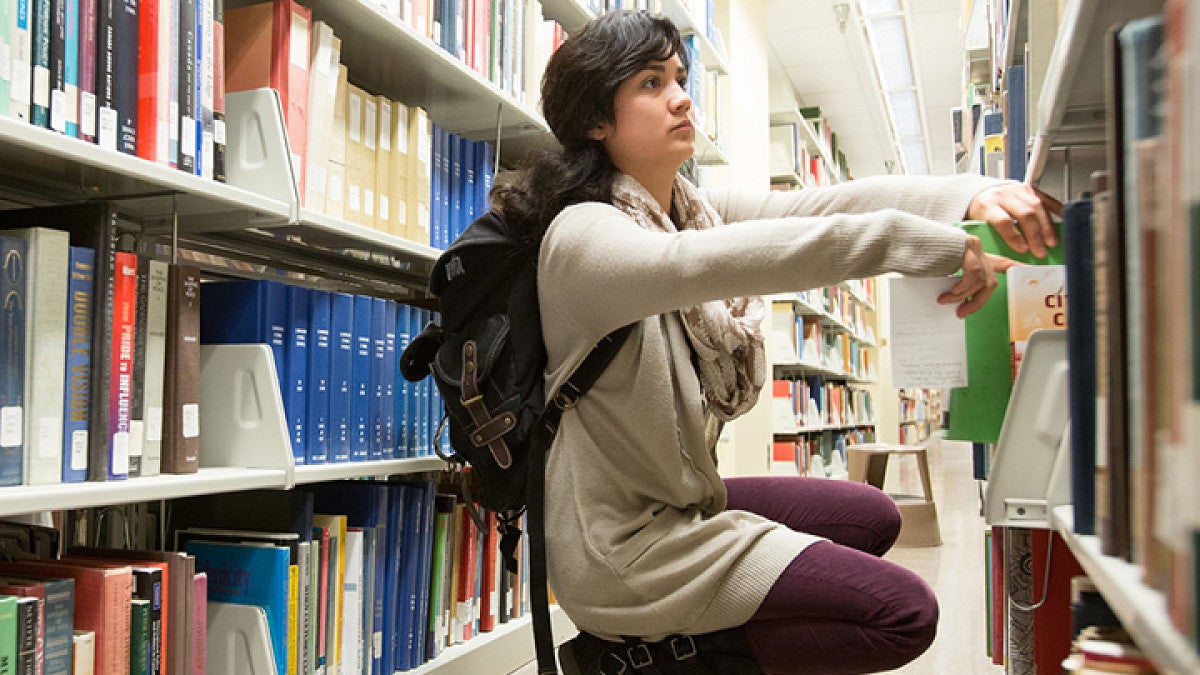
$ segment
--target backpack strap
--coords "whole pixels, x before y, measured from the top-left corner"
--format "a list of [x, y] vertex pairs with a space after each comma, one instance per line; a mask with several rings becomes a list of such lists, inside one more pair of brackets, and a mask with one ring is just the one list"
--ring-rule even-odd
[[535, 645], [539, 675], [556, 675], [557, 669], [549, 614], [544, 521], [545, 463], [547, 452], [556, 434], [563, 412], [574, 407], [580, 397], [589, 390], [615, 357], [631, 332], [633, 323], [617, 330], [603, 338], [551, 399], [552, 403], [546, 407], [539, 421], [530, 449], [527, 494], [528, 525], [530, 540], [530, 587]]

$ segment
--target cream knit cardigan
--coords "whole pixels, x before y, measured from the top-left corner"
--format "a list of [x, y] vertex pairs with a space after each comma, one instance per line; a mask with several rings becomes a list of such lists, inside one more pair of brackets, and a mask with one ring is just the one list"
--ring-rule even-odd
[[678, 309], [710, 300], [813, 288], [894, 271], [914, 275], [945, 275], [957, 271], [965, 251], [965, 233], [947, 224], [962, 219], [973, 196], [996, 181], [973, 176], [871, 178], [827, 188], [757, 194], [710, 193], [705, 196], [727, 224], [707, 231], [650, 232], [607, 203], [583, 203], [566, 208], [551, 224], [540, 248], [538, 289], [547, 354], [547, 393], [561, 384], [602, 336], [628, 323], [638, 323], [617, 357], [575, 409], [565, 412], [546, 467], [546, 519], [549, 581], [559, 603], [579, 628], [606, 637], [630, 635], [656, 639], [671, 633], [703, 633], [739, 625], [750, 619], [790, 560], [818, 539], [743, 511], [726, 511], [726, 491], [704, 440], [702, 397]]

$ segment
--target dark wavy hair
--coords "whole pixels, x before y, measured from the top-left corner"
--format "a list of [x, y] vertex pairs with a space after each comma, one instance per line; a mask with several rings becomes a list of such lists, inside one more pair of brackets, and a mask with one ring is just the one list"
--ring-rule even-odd
[[613, 122], [615, 93], [621, 83], [653, 61], [662, 61], [678, 54], [685, 68], [689, 66], [688, 52], [683, 49], [679, 32], [670, 19], [644, 11], [628, 10], [606, 13], [587, 23], [579, 32], [568, 37], [549, 60], [541, 83], [543, 115], [561, 148], [531, 152], [512, 182], [498, 183], [492, 193], [492, 203], [519, 232], [539, 237], [564, 207], [586, 201], [610, 202], [616, 170], [600, 141], [589, 138], [587, 133], [603, 122]]

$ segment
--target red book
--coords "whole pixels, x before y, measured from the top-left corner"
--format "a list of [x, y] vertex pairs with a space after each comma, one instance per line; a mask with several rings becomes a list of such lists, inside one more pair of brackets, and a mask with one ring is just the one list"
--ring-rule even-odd
[[113, 285], [113, 304], [110, 378], [109, 385], [109, 416], [107, 429], [109, 440], [109, 463], [107, 476], [109, 480], [127, 478], [129, 470], [129, 451], [134, 369], [135, 319], [137, 303], [137, 255], [129, 252], [116, 252]]
[[412, 0], [412, 4], [411, 25], [417, 32], [427, 38], [431, 38], [432, 31], [430, 21], [429, 0]]
[[485, 78], [489, 77], [489, 69], [490, 53], [489, 49], [490, 25], [490, 19], [492, 0], [473, 0], [475, 5], [474, 26], [474, 68]]
[[[170, 584], [170, 566], [167, 561], [150, 559], [140, 560], [123, 557], [119, 560], [115, 557], [107, 557], [101, 552], [89, 549], [88, 553], [95, 553], [96, 555], [69, 553], [63, 556], [62, 560], [70, 562], [76, 561], [82, 564], [129, 565], [131, 569], [143, 567], [158, 569], [161, 573], [161, 596], [160, 600], [161, 610], [160, 646], [159, 653], [160, 657], [159, 672], [164, 674], [168, 672], [167, 666], [169, 625], [169, 618], [171, 605]], [[122, 551], [122, 556], [127, 556], [132, 551]]]
[[192, 659], [192, 675], [206, 675], [207, 625], [207, 572], [200, 571], [195, 573], [193, 577], [193, 621], [194, 627], [191, 644]]
[[61, 560], [38, 560], [34, 561], [0, 562], [0, 573], [15, 575], [34, 575], [59, 578], [73, 578], [75, 582], [75, 629], [96, 632], [95, 664], [99, 673], [129, 673], [129, 665], [131, 601], [133, 588], [131, 569], [127, 566], [95, 566]]
[[311, 34], [311, 11], [292, 0], [276, 0], [272, 2], [225, 10], [225, 26], [226, 92], [240, 91], [265, 87], [273, 88], [279, 93], [296, 180], [300, 194], [304, 194], [305, 170], [303, 156], [306, 147], [309, 39]]
[[[1072, 632], [1070, 586], [1071, 578], [1085, 574], [1065, 542], [1058, 534], [1044, 530], [1033, 530], [1031, 536], [1033, 581], [1030, 589], [1035, 602], [1045, 597], [1044, 603], [1033, 612], [1034, 642], [1034, 662], [1038, 672], [1049, 673], [1058, 672], [1062, 662], [1070, 652], [1073, 637]], [[1048, 588], [1040, 588], [1046, 568], [1048, 554], [1050, 563]]]
[[138, 11], [139, 30], [138, 39], [138, 91], [136, 153], [139, 157], [163, 164], [169, 163], [168, 146], [169, 124], [169, 64], [170, 26], [169, 15], [163, 15], [163, 2], [159, 0], [141, 0]]
[[498, 544], [497, 517], [495, 513], [488, 510], [485, 514], [485, 530], [483, 540], [481, 579], [481, 592], [479, 613], [480, 631], [485, 632], [493, 630], [496, 624], [498, 607], [497, 586], [497, 564]]
[[1004, 539], [1004, 527], [994, 526], [992, 530], [992, 553], [990, 563], [990, 572], [992, 580], [992, 605], [990, 609], [992, 616], [991, 654], [993, 663], [997, 665], [1004, 665], [1007, 619], [1006, 606], [1007, 590], [1005, 586]]
[[[457, 581], [456, 597], [457, 607], [455, 615], [462, 641], [468, 640], [472, 637], [473, 609], [476, 549], [476, 536], [477, 528], [475, 523], [468, 513], [464, 513], [461, 542], [458, 550], [460, 571]], [[466, 504], [460, 506], [466, 512]]]

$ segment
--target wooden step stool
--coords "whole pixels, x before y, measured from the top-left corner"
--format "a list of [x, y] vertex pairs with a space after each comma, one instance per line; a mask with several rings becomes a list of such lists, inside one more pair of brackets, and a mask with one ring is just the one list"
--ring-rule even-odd
[[912, 547], [941, 545], [940, 529], [933, 495], [926, 447], [922, 446], [871, 443], [847, 446], [849, 480], [870, 484], [876, 488], [883, 489], [889, 457], [896, 455], [915, 455], [923, 490], [923, 495], [906, 496], [889, 495], [896, 502], [902, 517], [902, 523], [896, 546]]

